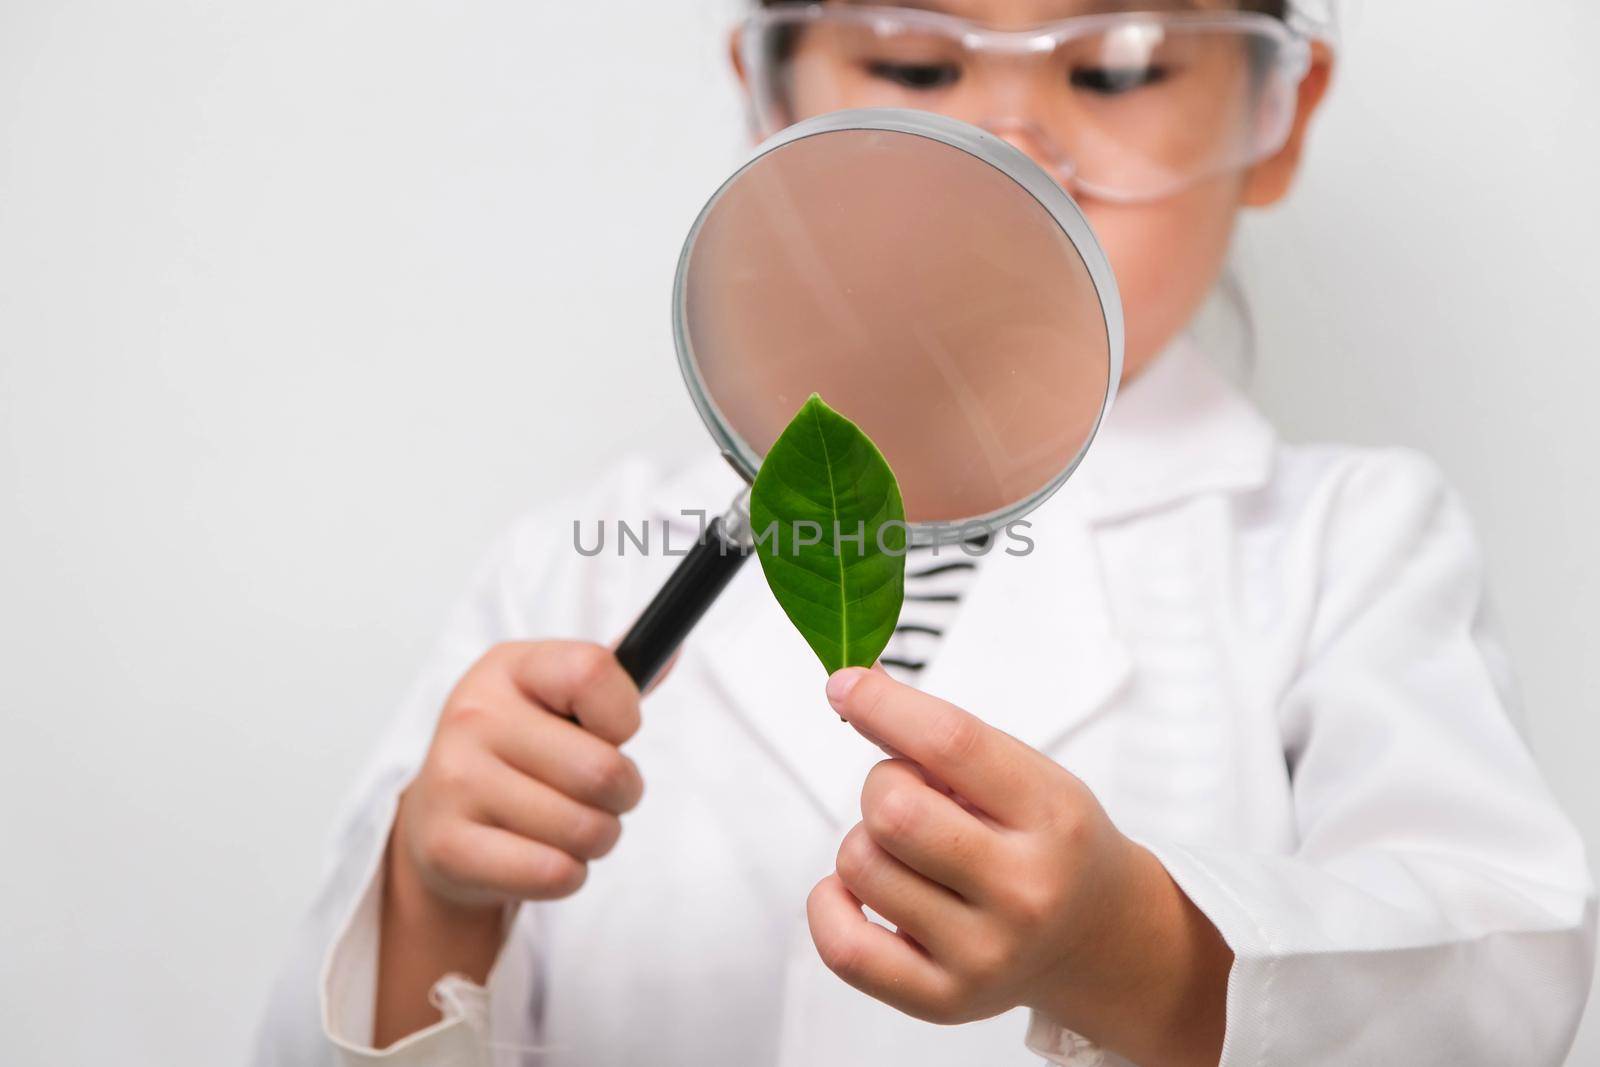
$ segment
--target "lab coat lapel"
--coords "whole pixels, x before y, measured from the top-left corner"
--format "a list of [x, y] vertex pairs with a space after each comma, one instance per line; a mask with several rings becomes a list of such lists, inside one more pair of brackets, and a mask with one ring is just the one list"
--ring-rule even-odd
[[1033, 541], [1025, 555], [1026, 543], [1002, 533], [983, 562], [958, 614], [919, 683], [925, 690], [971, 711], [986, 722], [1043, 751], [1059, 744], [1072, 729], [1105, 705], [1129, 675], [1132, 660], [1114, 630], [1094, 544], [1088, 525], [1070, 486], [1031, 515], [1029, 528], [1017, 530]]
[[1113, 409], [1068, 487], [1092, 524], [1114, 522], [1153, 512], [1203, 493], [1248, 491], [1267, 483], [1278, 441], [1273, 428], [1250, 401], [1224, 376], [1190, 338], [1180, 338], [1119, 393]]

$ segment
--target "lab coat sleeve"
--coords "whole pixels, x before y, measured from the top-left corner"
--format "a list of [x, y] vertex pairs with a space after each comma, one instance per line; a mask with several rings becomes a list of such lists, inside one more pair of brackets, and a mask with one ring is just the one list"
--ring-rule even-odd
[[489, 1067], [488, 1034], [489, 990], [460, 975], [443, 975], [435, 984], [429, 996], [442, 1015], [440, 1021], [380, 1051], [372, 1047], [383, 876], [381, 858], [375, 858], [367, 883], [345, 925], [335, 935], [319, 976], [323, 1033], [336, 1049], [336, 1061], [343, 1067], [381, 1064], [385, 1067]]
[[[1293, 854], [1273, 855], [1146, 841], [1175, 879], [1218, 929], [1237, 956], [1228, 983], [1223, 1067], [1373, 1063], [1554, 1065], [1563, 1062], [1585, 1003], [1593, 963], [1595, 902], [1580, 839], [1549, 793], [1513, 720], [1513, 689], [1498, 645], [1485, 626], [1481, 556], [1463, 509], [1429, 462], [1408, 452], [1371, 453], [1338, 473], [1298, 546], [1317, 585], [1306, 595], [1305, 638], [1278, 705], [1299, 838]], [[1037, 1033], [1034, 1048], [1052, 1049], [1051, 1033]]]
[[[535, 560], [563, 559], [550, 522], [528, 519], [514, 528], [478, 569], [467, 595], [455, 606], [337, 831], [323, 887], [294, 939], [257, 1036], [255, 1067], [328, 1067], [378, 1063], [400, 1067], [477, 1067], [490, 1062], [490, 1044], [514, 1047], [528, 1043], [529, 1012], [491, 1012], [491, 1003], [535, 1004], [537, 968], [510, 965], [504, 950], [485, 990], [460, 977], [444, 976], [432, 992], [444, 1020], [380, 1053], [371, 1048], [383, 858], [399, 794], [420, 766], [444, 700], [463, 672], [494, 643], [528, 637], [530, 624], [519, 609], [544, 582]], [[531, 923], [515, 925], [512, 937], [524, 935]]]

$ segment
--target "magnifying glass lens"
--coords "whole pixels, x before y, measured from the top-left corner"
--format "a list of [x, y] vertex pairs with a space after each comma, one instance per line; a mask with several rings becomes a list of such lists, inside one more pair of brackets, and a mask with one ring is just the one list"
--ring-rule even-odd
[[1120, 325], [1108, 322], [1109, 270], [1093, 272], [1082, 246], [1088, 227], [1075, 235], [1064, 229], [1060, 205], [1048, 206], [993, 159], [936, 138], [889, 128], [839, 128], [797, 137], [759, 155], [726, 184], [705, 210], [684, 252], [677, 305], [680, 356], [701, 413], [734, 461], [750, 473], [811, 392], [853, 420], [882, 448], [898, 479], [911, 524], [997, 522], [1024, 513], [1063, 481], [1087, 447], [1107, 401], [1120, 351]]

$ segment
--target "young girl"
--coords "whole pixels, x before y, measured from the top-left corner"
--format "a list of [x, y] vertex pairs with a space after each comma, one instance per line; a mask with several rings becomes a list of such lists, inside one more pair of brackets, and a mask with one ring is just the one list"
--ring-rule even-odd
[[736, 486], [720, 459], [669, 477], [645, 463], [622, 468], [597, 491], [518, 524], [477, 577], [379, 755], [263, 1031], [259, 1064], [813, 1065], [954, 1064], [1555, 1064], [1563, 1059], [1584, 1001], [1592, 962], [1593, 898], [1580, 841], [1551, 799], [1514, 724], [1511, 679], [1484, 612], [1481, 554], [1460, 504], [1428, 461], [1407, 451], [1287, 446], [1183, 335], [1221, 271], [1237, 213], [1279, 201], [1288, 191], [1332, 66], [1328, 47], [1301, 34], [1282, 3], [941, 0], [885, 9], [840, 1], [764, 7], [735, 38], [734, 59], [761, 135], [822, 111], [855, 106], [923, 107], [990, 127], [1052, 171], [1080, 201], [1114, 265], [1129, 327], [1123, 393], [1080, 472], [1032, 517], [1035, 552], [911, 565], [907, 616], [882, 670], [843, 670], [826, 681], [752, 568], [746, 568], [644, 701], [608, 650], [676, 560], [573, 551], [572, 520], [675, 521], [678, 544], [694, 530], [681, 511], [725, 502]]

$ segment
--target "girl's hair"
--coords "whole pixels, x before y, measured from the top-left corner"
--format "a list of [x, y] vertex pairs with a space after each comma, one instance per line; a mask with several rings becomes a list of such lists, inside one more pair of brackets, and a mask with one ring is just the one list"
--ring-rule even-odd
[[[1236, 6], [1237, 10], [1258, 12], [1270, 15], [1281, 20], [1287, 20], [1290, 8], [1290, 0], [1238, 0]], [[757, 6], [766, 7], [774, 6], [785, 0], [757, 0]], [[892, 0], [885, 1], [892, 4]]]

